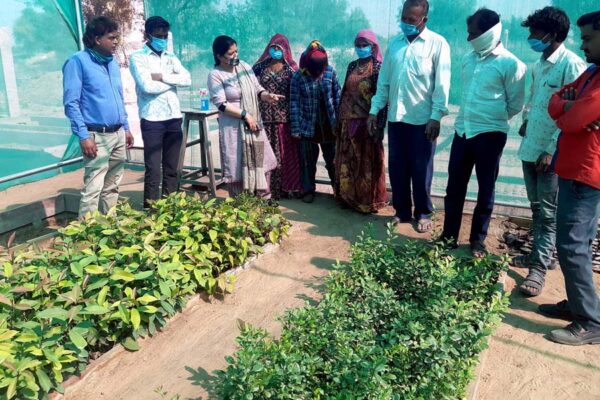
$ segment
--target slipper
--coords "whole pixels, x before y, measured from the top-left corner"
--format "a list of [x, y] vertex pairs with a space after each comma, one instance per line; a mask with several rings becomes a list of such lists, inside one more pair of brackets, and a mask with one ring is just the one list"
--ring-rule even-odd
[[470, 249], [473, 256], [473, 257], [477, 258], [481, 258], [485, 257], [488, 253], [488, 252], [484, 244], [478, 241], [470, 243]]
[[530, 269], [528, 275], [519, 287], [519, 290], [524, 294], [528, 296], [533, 297], [540, 295], [544, 286], [545, 282], [545, 273], [544, 273], [537, 269]]
[[417, 221], [417, 232], [422, 233], [427, 233], [431, 231], [433, 227], [433, 224], [430, 218], [422, 218]]

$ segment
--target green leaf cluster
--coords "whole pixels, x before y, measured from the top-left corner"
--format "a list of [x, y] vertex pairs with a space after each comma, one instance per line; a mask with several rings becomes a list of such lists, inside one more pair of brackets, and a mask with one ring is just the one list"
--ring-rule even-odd
[[167, 319], [183, 308], [190, 295], [200, 292], [226, 293], [232, 290], [233, 277], [223, 273], [245, 262], [249, 255], [259, 253], [265, 243], [278, 242], [290, 226], [278, 209], [261, 200], [244, 196], [219, 202], [212, 200], [207, 202], [179, 193], [158, 201], [150, 213], [136, 211], [127, 204], [121, 204], [107, 216], [96, 214], [82, 221], [73, 222], [62, 230], [58, 238], [50, 248], [43, 251], [33, 245], [17, 254], [9, 253], [0, 254], [0, 398], [37, 399], [52, 390], [63, 391], [62, 383], [65, 377], [82, 371], [90, 359], [119, 343], [133, 352], [139, 348], [137, 339], [153, 334], [167, 323]]
[[487, 346], [487, 339], [507, 309], [507, 298], [497, 284], [498, 277], [507, 266], [506, 260], [487, 258], [480, 260], [456, 258], [442, 248], [423, 242], [397, 240], [391, 229], [386, 240], [378, 240], [363, 234], [352, 248], [351, 262], [337, 265], [334, 272], [327, 278], [324, 299], [315, 307], [308, 306], [287, 312], [282, 320], [283, 326], [281, 337], [275, 340], [265, 331], [242, 324], [238, 341], [240, 348], [233, 357], [227, 357], [228, 368], [216, 372], [218, 397], [224, 399], [386, 399], [418, 400], [463, 398], [479, 354]]

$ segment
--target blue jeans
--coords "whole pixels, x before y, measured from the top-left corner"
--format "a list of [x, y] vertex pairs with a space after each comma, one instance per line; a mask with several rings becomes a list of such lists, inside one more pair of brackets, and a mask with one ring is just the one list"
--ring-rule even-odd
[[592, 266], [592, 251], [591, 244], [597, 233], [600, 214], [600, 190], [575, 181], [559, 178], [559, 187], [557, 217], [557, 248], [559, 260], [564, 277], [569, 306], [575, 321], [579, 322], [585, 329], [600, 328], [600, 299], [595, 288]]
[[532, 212], [532, 216], [533, 248], [530, 254], [529, 259], [535, 268], [545, 272], [552, 261], [555, 247], [556, 237], [556, 216], [558, 189], [558, 178], [556, 174], [552, 172], [537, 172], [535, 163], [523, 161], [522, 165], [525, 184], [528, 198]]
[[400, 122], [390, 122], [388, 126], [388, 142], [389, 152], [388, 169], [392, 191], [392, 201], [397, 217], [403, 220], [409, 220], [413, 214], [412, 206], [414, 200], [414, 218], [418, 220], [427, 217], [434, 212], [430, 194], [433, 174], [433, 162], [435, 153], [436, 143], [428, 140], [425, 134], [425, 125], [412, 125]]

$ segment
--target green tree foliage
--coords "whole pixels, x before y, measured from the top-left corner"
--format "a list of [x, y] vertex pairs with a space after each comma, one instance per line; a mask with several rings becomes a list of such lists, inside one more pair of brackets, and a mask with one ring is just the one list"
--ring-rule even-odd
[[347, 0], [309, 0], [298, 2], [291, 2], [283, 0], [248, 0], [239, 2], [206, 0], [175, 0], [171, 2], [147, 1], [147, 15], [161, 15], [171, 22], [177, 51], [193, 70], [205, 70], [212, 67], [213, 61], [211, 47], [213, 39], [219, 35], [226, 34], [236, 39], [239, 45], [241, 58], [252, 65], [262, 52], [270, 37], [276, 33], [282, 33], [289, 37], [297, 62], [301, 52], [312, 39], [320, 39], [325, 47], [333, 53], [331, 58], [342, 77], [349, 61], [354, 58], [354, 54], [348, 50], [353, 49], [353, 39], [358, 30], [370, 27], [369, 23], [363, 11], [358, 8], [351, 8]]

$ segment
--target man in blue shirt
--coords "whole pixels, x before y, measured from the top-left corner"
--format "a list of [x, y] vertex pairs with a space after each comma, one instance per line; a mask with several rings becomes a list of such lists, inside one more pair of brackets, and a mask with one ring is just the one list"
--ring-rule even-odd
[[66, 115], [70, 121], [73, 134], [78, 136], [84, 159], [84, 183], [78, 217], [83, 218], [86, 214], [99, 210], [104, 213], [108, 212], [117, 202], [119, 194], [118, 186], [122, 178], [127, 147], [133, 146], [133, 137], [130, 132], [125, 109], [119, 66], [113, 56], [119, 41], [118, 24], [106, 17], [97, 17], [89, 22], [84, 33], [85, 50], [76, 53], [67, 60], [63, 67], [63, 102]]

